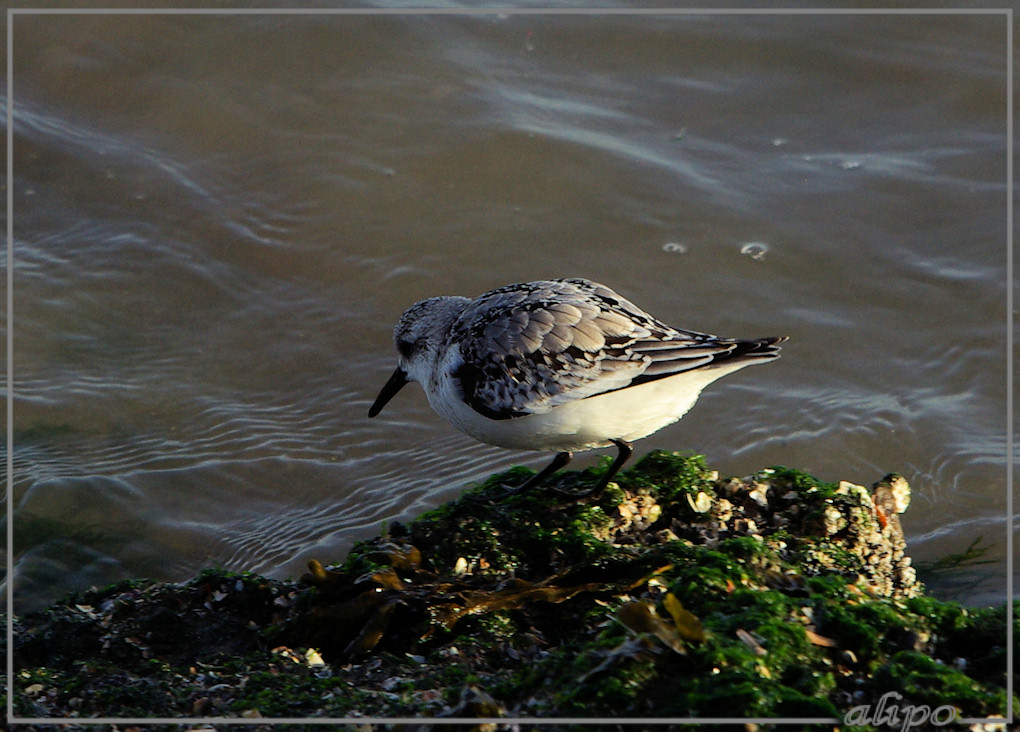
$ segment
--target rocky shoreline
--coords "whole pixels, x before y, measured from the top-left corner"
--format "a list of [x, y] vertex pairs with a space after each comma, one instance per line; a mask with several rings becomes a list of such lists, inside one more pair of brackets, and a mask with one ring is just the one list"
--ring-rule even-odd
[[[532, 474], [522, 467], [491, 478], [459, 499], [354, 547], [345, 561], [329, 568], [312, 560], [309, 574], [294, 583], [212, 569], [181, 585], [131, 581], [73, 596], [50, 608], [15, 620], [15, 713], [23, 718], [216, 718], [216, 729], [234, 728], [228, 719], [479, 718], [493, 720], [588, 718], [810, 719], [804, 728], [829, 729], [853, 710], [876, 705], [891, 692], [914, 707], [948, 707], [961, 718], [999, 717], [1006, 711], [1006, 608], [971, 609], [927, 597], [910, 563], [898, 517], [909, 505], [909, 486], [900, 476], [888, 475], [869, 489], [848, 482], [824, 483], [794, 469], [769, 468], [744, 478], [720, 478], [697, 456], [653, 451], [611, 485], [596, 503], [575, 497], [596, 481], [600, 469], [557, 474], [546, 489], [499, 499], [504, 489]], [[534, 725], [491, 721], [474, 729], [531, 729]], [[17, 729], [98, 729], [40, 723]]]

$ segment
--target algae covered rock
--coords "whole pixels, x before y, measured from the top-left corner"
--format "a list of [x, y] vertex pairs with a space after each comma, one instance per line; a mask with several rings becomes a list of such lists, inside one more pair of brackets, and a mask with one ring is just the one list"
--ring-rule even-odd
[[[226, 716], [573, 718], [783, 718], [839, 719], [894, 692], [919, 704], [940, 704], [965, 717], [995, 716], [1006, 711], [1004, 609], [973, 610], [927, 598], [910, 565], [898, 516], [909, 504], [909, 487], [901, 477], [888, 475], [869, 489], [848, 482], [830, 483], [778, 466], [741, 478], [720, 478], [700, 457], [654, 451], [611, 483], [598, 502], [577, 498], [598, 479], [600, 468], [558, 474], [541, 490], [507, 497], [505, 489], [532, 474], [521, 468], [491, 478], [459, 499], [354, 547], [344, 562], [326, 567], [314, 561], [300, 584], [261, 582], [255, 576], [205, 575], [204, 584], [142, 586], [127, 607], [123, 588], [85, 594], [45, 613], [19, 620], [16, 648], [17, 708], [39, 716], [138, 714], [141, 703], [159, 704], [152, 716], [195, 716], [196, 711]], [[78, 643], [71, 655], [47, 654], [45, 639], [73, 631]], [[120, 674], [118, 684], [99, 694], [95, 671]], [[88, 607], [96, 617], [67, 626], [75, 605]], [[217, 633], [202, 632], [204, 614], [224, 603], [225, 616], [207, 619]], [[144, 689], [146, 703], [113, 689]], [[162, 626], [155, 605], [176, 615]], [[86, 666], [93, 674], [87, 683], [74, 674]], [[124, 685], [124, 673], [145, 683]], [[180, 642], [171, 648], [160, 628]]]

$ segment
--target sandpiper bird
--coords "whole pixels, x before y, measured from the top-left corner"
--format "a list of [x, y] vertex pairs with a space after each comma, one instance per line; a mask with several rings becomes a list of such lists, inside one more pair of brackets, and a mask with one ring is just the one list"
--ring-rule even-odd
[[744, 367], [777, 358], [784, 337], [733, 339], [667, 326], [604, 285], [584, 279], [572, 278], [509, 284], [473, 299], [452, 296], [428, 298], [407, 308], [393, 330], [399, 357], [398, 366], [368, 411], [373, 418], [408, 381], [420, 382], [433, 409], [457, 428], [483, 442], [507, 448], [557, 452], [550, 464], [512, 492], [524, 491], [538, 485], [570, 461], [573, 452], [615, 445], [619, 454], [589, 494], [597, 497], [633, 452], [630, 443], [679, 420], [693, 406], [704, 387], [723, 376]]

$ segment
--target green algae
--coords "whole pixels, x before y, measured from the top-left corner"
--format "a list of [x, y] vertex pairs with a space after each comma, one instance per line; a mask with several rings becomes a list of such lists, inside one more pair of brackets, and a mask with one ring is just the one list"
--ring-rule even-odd
[[878, 520], [861, 488], [816, 480], [803, 472], [775, 466], [742, 481], [719, 480], [699, 456], [654, 451], [616, 479], [596, 502], [577, 498], [597, 480], [600, 468], [557, 474], [543, 490], [504, 497], [506, 486], [518, 485], [532, 473], [522, 468], [493, 476], [458, 499], [354, 547], [344, 561], [327, 570], [318, 565], [301, 585], [213, 569], [182, 585], [126, 582], [71, 598], [46, 612], [17, 619], [15, 707], [25, 715], [330, 717], [375, 716], [840, 718], [850, 708], [896, 690], [914, 703], [955, 705], [964, 717], [995, 716], [1006, 711], [1005, 609], [971, 609], [925, 596], [905, 579], [883, 583], [866, 566], [878, 536], [895, 550], [893, 530]]

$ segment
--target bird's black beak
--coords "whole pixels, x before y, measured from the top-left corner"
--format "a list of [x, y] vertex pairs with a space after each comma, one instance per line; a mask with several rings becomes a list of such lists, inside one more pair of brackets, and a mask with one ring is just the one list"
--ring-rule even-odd
[[406, 373], [399, 365], [381, 390], [368, 412], [369, 417], [375, 417], [400, 389], [409, 382]]

